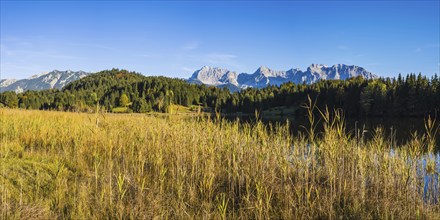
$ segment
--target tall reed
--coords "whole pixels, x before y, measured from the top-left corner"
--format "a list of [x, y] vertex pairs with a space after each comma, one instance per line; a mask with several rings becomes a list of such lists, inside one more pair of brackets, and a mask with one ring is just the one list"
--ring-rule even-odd
[[[436, 199], [439, 195], [438, 184], [435, 180], [439, 165], [432, 158], [426, 156], [433, 144], [429, 135], [415, 134], [412, 141], [392, 149], [391, 139], [385, 137], [381, 128], [376, 129], [374, 139], [364, 140], [345, 133], [343, 116], [340, 111], [318, 111], [309, 104], [312, 130], [317, 120], [314, 110], [324, 122], [324, 133], [318, 133], [311, 130], [297, 137], [291, 137], [289, 123], [265, 125], [258, 121], [254, 123], [230, 122], [218, 118], [188, 117], [169, 115], [164, 117], [135, 114], [85, 114], [1, 109], [0, 194], [0, 219], [51, 219], [55, 218], [90, 219], [198, 219], [202, 218], [223, 219], [247, 219], [350, 218], [370, 219], [385, 218], [421, 218], [440, 219], [440, 209]], [[429, 181], [425, 181], [421, 171], [434, 177]], [[425, 193], [425, 187], [432, 189]]]

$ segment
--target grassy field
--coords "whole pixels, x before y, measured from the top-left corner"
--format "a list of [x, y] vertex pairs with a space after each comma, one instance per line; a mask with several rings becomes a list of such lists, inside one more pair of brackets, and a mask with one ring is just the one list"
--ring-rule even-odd
[[[196, 106], [192, 106], [188, 107], [180, 105], [172, 104], [169, 108], [169, 114], [194, 114], [198, 113], [205, 112], [202, 107]], [[128, 107], [116, 107], [111, 110], [112, 113], [129, 113], [133, 111]], [[158, 112], [150, 112], [149, 114], [155, 115]]]
[[261, 123], [249, 124], [192, 117], [187, 118], [170, 115], [165, 117], [137, 114], [91, 114], [0, 109], [1, 118], [0, 181], [0, 219], [109, 219], [267, 219], [311, 219], [322, 218], [385, 219], [389, 218], [402, 219], [440, 219], [440, 207], [435, 200], [438, 192], [422, 190], [438, 187], [439, 182], [425, 181], [420, 172], [432, 177], [438, 174], [438, 166], [432, 157], [425, 157], [426, 166], [420, 166], [419, 162], [433, 147], [432, 132], [427, 135], [417, 135], [407, 144], [391, 150], [392, 143], [378, 129], [372, 141], [364, 141], [356, 135], [343, 134], [343, 122], [337, 113], [333, 120], [329, 115], [322, 114], [327, 125], [323, 133], [315, 135], [313, 129], [309, 129], [307, 134], [296, 138], [290, 135], [288, 125], [265, 126]]
[[129, 109], [128, 107], [116, 107], [112, 109], [111, 112], [114, 113], [128, 113]]

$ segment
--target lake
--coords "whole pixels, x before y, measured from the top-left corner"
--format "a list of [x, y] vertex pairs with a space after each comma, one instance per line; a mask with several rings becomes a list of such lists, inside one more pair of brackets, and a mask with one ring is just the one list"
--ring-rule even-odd
[[[416, 131], [418, 135], [422, 135], [426, 133], [424, 118], [380, 118], [376, 117], [366, 118], [356, 118], [350, 117], [345, 119], [346, 125], [346, 132], [355, 135], [355, 130], [362, 131], [364, 128], [364, 135], [366, 139], [371, 139], [373, 136], [377, 127], [382, 127], [387, 138], [391, 138], [392, 133], [396, 144], [402, 144], [412, 139], [412, 138]], [[291, 130], [293, 135], [298, 135], [299, 132], [305, 133], [306, 131], [304, 127], [309, 128], [309, 123], [307, 117], [285, 116], [284, 117], [278, 116], [263, 116], [259, 118], [264, 124], [286, 123], [286, 120], [289, 120]], [[227, 116], [223, 116], [228, 120], [234, 120], [238, 118], [244, 122], [255, 122], [256, 120], [255, 116]], [[322, 120], [316, 128], [317, 132], [323, 132]], [[437, 147], [440, 143], [440, 134], [437, 134]]]

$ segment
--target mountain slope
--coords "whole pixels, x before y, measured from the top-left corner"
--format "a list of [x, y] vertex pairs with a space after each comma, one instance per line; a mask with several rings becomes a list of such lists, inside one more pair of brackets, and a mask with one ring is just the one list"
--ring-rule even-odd
[[16, 93], [20, 93], [29, 90], [41, 90], [52, 89], [57, 88], [55, 89], [60, 89], [69, 83], [75, 81], [84, 77], [91, 74], [83, 71], [70, 71], [72, 70], [62, 71], [55, 70], [50, 72], [38, 75], [35, 75], [27, 79], [16, 80], [14, 79], [2, 79], [0, 82], [0, 92], [9, 91], [15, 91]]
[[320, 80], [340, 79], [343, 80], [354, 77], [361, 76], [366, 79], [370, 79], [377, 78], [377, 76], [359, 66], [340, 64], [334, 65], [330, 67], [320, 64], [313, 64], [306, 69], [306, 71], [302, 71], [299, 69], [291, 69], [287, 71], [275, 71], [263, 66], [257, 69], [253, 74], [243, 73], [237, 75], [236, 73], [228, 70], [214, 67], [209, 67], [205, 66], [199, 70], [195, 71], [188, 81], [192, 83], [211, 85], [219, 87], [235, 88], [231, 91], [233, 91], [250, 87], [259, 88], [263, 88], [269, 85], [279, 85], [283, 83], [290, 82], [298, 84], [304, 83], [309, 84], [314, 83]]
[[238, 76], [236, 72], [233, 72], [226, 69], [218, 68], [214, 67], [204, 66], [199, 70], [195, 71], [192, 76], [188, 80], [188, 82], [196, 84], [203, 84], [211, 86], [215, 86], [220, 88], [227, 87], [231, 91], [236, 91], [240, 89], [239, 84], [237, 81]]

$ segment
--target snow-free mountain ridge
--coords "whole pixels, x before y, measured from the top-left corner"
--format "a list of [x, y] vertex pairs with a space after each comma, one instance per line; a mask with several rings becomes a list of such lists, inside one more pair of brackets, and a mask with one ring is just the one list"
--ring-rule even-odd
[[35, 75], [27, 79], [15, 80], [17, 79], [0, 79], [0, 92], [9, 91], [15, 91], [16, 93], [20, 93], [29, 90], [43, 90], [56, 88], [57, 89], [61, 89], [66, 85], [71, 82], [82, 78], [90, 74], [86, 72], [82, 71], [70, 71], [72, 70], [62, 71], [55, 70], [50, 72], [37, 75]]
[[236, 74], [238, 73], [225, 69], [205, 66], [198, 70], [187, 80], [192, 83], [211, 85], [219, 87], [228, 87], [230, 90], [235, 91], [249, 87], [262, 88], [271, 85], [279, 85], [283, 83], [290, 82], [298, 84], [304, 83], [309, 84], [314, 83], [320, 80], [339, 79], [344, 80], [349, 78], [361, 76], [366, 79], [370, 79], [377, 78], [377, 76], [361, 67], [353, 65], [338, 64], [332, 66], [328, 66], [321, 64], [313, 64], [308, 67], [306, 71], [302, 71], [297, 68], [284, 71], [278, 71], [272, 70], [264, 66], [259, 67], [253, 74], [244, 73]]

